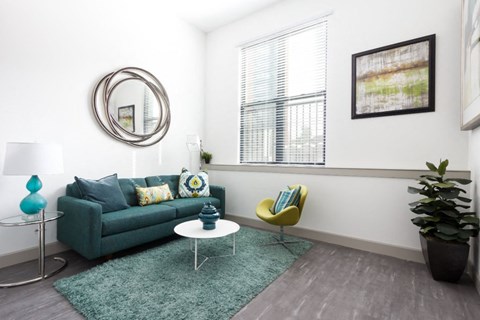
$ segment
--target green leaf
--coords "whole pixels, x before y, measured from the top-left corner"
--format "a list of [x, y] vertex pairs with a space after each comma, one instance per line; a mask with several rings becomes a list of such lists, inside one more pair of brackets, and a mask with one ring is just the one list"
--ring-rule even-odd
[[457, 197], [457, 199], [463, 202], [465, 202], [470, 203], [472, 200], [468, 198], [464, 197], [459, 197], [461, 196]]
[[424, 228], [423, 229], [422, 227], [421, 232], [425, 234], [432, 230], [436, 229], [435, 228], [434, 226], [429, 226]]
[[440, 217], [432, 217], [428, 216], [430, 217], [423, 217], [423, 220], [429, 222], [438, 222], [440, 221]]
[[426, 224], [426, 222], [425, 222], [423, 217], [418, 217], [411, 219], [412, 223], [416, 225], [421, 227], [422, 226]]
[[459, 183], [463, 185], [466, 185], [472, 182], [472, 181], [468, 179], [454, 178], [449, 178], [444, 181], [454, 181]]
[[428, 208], [428, 211], [426, 208], [422, 207], [418, 206], [420, 207], [410, 208], [410, 211], [416, 214], [425, 214], [431, 216], [437, 211], [433, 208], [433, 210], [430, 208]]
[[442, 177], [438, 176], [426, 175], [422, 175], [419, 177], [423, 178], [418, 181], [435, 181], [440, 182], [442, 181]]
[[437, 232], [433, 234], [435, 235], [435, 236], [443, 240], [449, 241], [456, 240], [457, 238], [456, 236], [452, 236], [446, 235], [442, 233]]
[[417, 207], [417, 210], [423, 212], [427, 214], [431, 214], [437, 212], [438, 209], [434, 206], [428, 205], [422, 205]]
[[437, 224], [437, 230], [442, 233], [449, 236], [457, 234], [459, 231], [459, 229], [454, 226], [444, 223], [441, 223]]
[[433, 188], [430, 183], [427, 180], [423, 179], [419, 179], [421, 180], [417, 180], [420, 185], [424, 185], [425, 187], [429, 189]]
[[437, 168], [435, 165], [429, 162], [426, 162], [426, 166], [428, 167], [430, 171], [437, 172], [438, 169]]
[[415, 194], [416, 194], [420, 193], [424, 191], [423, 189], [420, 189], [412, 187], [409, 186], [408, 189], [408, 193]]
[[458, 234], [458, 237], [464, 239], [469, 239], [472, 235], [473, 237], [474, 232], [471, 230], [460, 230]]
[[440, 188], [451, 188], [455, 187], [455, 184], [450, 182], [441, 182], [433, 184], [433, 186]]
[[455, 207], [460, 207], [466, 209], [470, 208], [470, 206], [456, 204]]
[[440, 164], [438, 168], [438, 174], [442, 176], [445, 175], [446, 169], [449, 163], [448, 159], [447, 159], [440, 163]]
[[439, 212], [444, 214], [448, 216], [453, 218], [457, 218], [459, 217], [458, 212], [459, 211], [451, 210], [443, 210], [439, 211]]
[[419, 200], [416, 202], [425, 204], [430, 203], [434, 201], [436, 201], [436, 199], [434, 198], [423, 198]]
[[439, 203], [441, 203], [443, 206], [453, 208], [457, 205], [456, 204], [454, 201], [448, 200], [440, 200]]
[[[463, 230], [470, 230], [472, 233], [472, 237], [476, 237], [478, 235], [479, 231], [479, 229], [480, 229], [478, 225], [467, 225], [471, 228], [465, 229]], [[464, 225], [463, 227], [465, 227]]]
[[451, 188], [453, 189], [449, 189], [443, 190], [437, 193], [440, 196], [446, 199], [453, 199], [457, 198], [460, 192], [461, 191]]
[[474, 224], [478, 225], [480, 221], [478, 217], [472, 216], [466, 216], [462, 218], [462, 222], [464, 222], [468, 224]]

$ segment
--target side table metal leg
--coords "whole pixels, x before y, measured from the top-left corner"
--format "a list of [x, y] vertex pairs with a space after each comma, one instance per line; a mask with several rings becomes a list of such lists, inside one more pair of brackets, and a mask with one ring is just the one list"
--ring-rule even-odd
[[233, 255], [235, 255], [236, 251], [236, 246], [235, 233], [233, 233]]
[[39, 238], [39, 276], [43, 278], [44, 278], [45, 274], [45, 226], [44, 215], [44, 211], [42, 210], [41, 214], [40, 212], [41, 217], [41, 221], [39, 225], [39, 234], [38, 232]]
[[61, 265], [48, 274], [45, 274], [45, 224], [46, 226], [45, 217], [45, 212], [42, 210], [40, 214], [40, 220], [38, 224], [38, 238], [39, 245], [38, 270], [38, 277], [27, 280], [12, 283], [8, 283], [0, 284], [0, 288], [6, 288], [19, 286], [28, 284], [43, 280], [56, 274], [63, 270], [67, 266], [68, 262], [64, 259], [59, 257], [53, 257], [54, 260], [61, 262]]
[[197, 239], [196, 237], [194, 241], [195, 241], [194, 247], [195, 245], [194, 252], [195, 250], [194, 265], [195, 270], [199, 269], [197, 267], [197, 256], [198, 252], [197, 249], [198, 251], [197, 246]]

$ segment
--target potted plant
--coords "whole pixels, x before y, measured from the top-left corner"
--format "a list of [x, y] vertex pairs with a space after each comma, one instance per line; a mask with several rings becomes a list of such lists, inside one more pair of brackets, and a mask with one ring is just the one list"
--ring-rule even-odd
[[425, 261], [434, 279], [452, 282], [458, 281], [463, 273], [468, 260], [469, 248], [469, 239], [478, 235], [479, 229], [479, 219], [475, 216], [475, 212], [468, 212], [470, 199], [461, 195], [467, 193], [457, 185], [468, 185], [472, 180], [456, 178], [444, 178], [449, 160], [443, 160], [437, 168], [433, 163], [425, 162], [428, 168], [434, 175], [421, 175], [418, 182], [422, 188], [408, 187], [408, 193], [423, 195], [421, 199], [410, 204], [410, 210], [419, 216], [410, 220], [420, 228], [420, 240]]
[[204, 160], [206, 164], [209, 164], [212, 158], [212, 154], [208, 152], [204, 151], [203, 152], [202, 150], [200, 155], [202, 160]]

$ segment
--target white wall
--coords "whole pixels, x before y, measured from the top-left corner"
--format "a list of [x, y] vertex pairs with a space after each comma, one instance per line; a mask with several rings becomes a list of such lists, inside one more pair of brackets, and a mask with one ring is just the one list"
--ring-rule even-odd
[[[61, 175], [43, 176], [44, 187], [41, 193], [50, 201], [47, 209], [56, 210], [56, 198], [64, 192], [65, 185], [73, 181], [75, 175], [87, 178], [97, 178], [117, 172], [121, 177], [176, 173], [189, 162], [185, 135], [190, 132], [202, 134], [203, 130], [205, 35], [171, 14], [161, 2], [152, 0], [130, 1], [102, 0], [69, 1], [55, 0], [40, 1], [32, 0], [2, 0], [0, 4], [0, 119], [0, 168], [3, 168], [6, 141], [51, 141], [63, 144], [64, 151], [65, 173]], [[146, 148], [134, 148], [116, 141], [103, 132], [93, 117], [90, 106], [90, 95], [95, 84], [103, 75], [125, 66], [141, 67], [153, 73], [165, 86], [171, 102], [172, 124], [164, 140], [158, 145]], [[25, 184], [29, 177], [4, 176], [0, 174], [1, 218], [19, 213], [18, 203], [26, 194]], [[4, 228], [0, 227], [0, 255], [35, 246], [38, 242], [31, 227]], [[56, 241], [55, 223], [48, 223], [47, 228], [47, 242]]]
[[[287, 0], [212, 32], [207, 37], [207, 59], [206, 116], [212, 124], [206, 127], [205, 148], [213, 153], [213, 164], [238, 164], [239, 109], [238, 105], [239, 71], [238, 65], [239, 45], [322, 15], [323, 12], [334, 11], [329, 18], [326, 159], [327, 167], [406, 169], [425, 169], [425, 161], [438, 162], [439, 158], [451, 160], [449, 169], [468, 169], [468, 134], [459, 130], [460, 90], [460, 1], [411, 0], [399, 1], [369, 0]], [[226, 185], [228, 194], [227, 213], [251, 218], [255, 217], [255, 205], [262, 197], [273, 196], [286, 184], [304, 182], [311, 188], [301, 225], [311, 229], [411, 248], [419, 248], [418, 230], [409, 220], [412, 216], [408, 209], [409, 195], [405, 193], [408, 185], [413, 185], [415, 181], [385, 179], [266, 174], [238, 174], [226, 172], [213, 172], [213, 178]], [[351, 56], [355, 53], [423, 36], [436, 33], [436, 112], [429, 113], [351, 120]], [[241, 194], [241, 201], [235, 198]]]
[[274, 198], [278, 195], [278, 191], [289, 185], [298, 183], [306, 185], [309, 191], [301, 219], [297, 226], [311, 230], [318, 230], [323, 232], [405, 248], [412, 248], [417, 249], [419, 245], [418, 231], [409, 220], [407, 203], [415, 201], [415, 197], [406, 192], [408, 185], [415, 185], [411, 181], [404, 179], [370, 178], [335, 176], [302, 175], [252, 172], [235, 172], [215, 171], [209, 170], [210, 179], [217, 184], [226, 185], [227, 199], [226, 212], [231, 215], [257, 219], [255, 213], [256, 205], [264, 198]]
[[[249, 41], [319, 16], [323, 13], [334, 10], [329, 20], [328, 51], [327, 136], [326, 163], [328, 167], [386, 168], [424, 169], [424, 160], [437, 161], [441, 158], [449, 158], [452, 169], [467, 169], [467, 156], [468, 143], [467, 134], [459, 131], [460, 67], [460, 49], [453, 44], [460, 44], [460, 1], [443, 1], [440, 6], [436, 0], [416, 0], [394, 1], [370, 0], [363, 1], [345, 0], [287, 0], [217, 30], [207, 35], [207, 89], [206, 100], [207, 116], [215, 125], [208, 128], [203, 145], [214, 153], [213, 163], [238, 163], [239, 117], [238, 97], [239, 79], [238, 46]], [[436, 112], [429, 113], [351, 120], [351, 54], [427, 35], [437, 34], [436, 77]], [[434, 131], [435, 138], [430, 137]]]

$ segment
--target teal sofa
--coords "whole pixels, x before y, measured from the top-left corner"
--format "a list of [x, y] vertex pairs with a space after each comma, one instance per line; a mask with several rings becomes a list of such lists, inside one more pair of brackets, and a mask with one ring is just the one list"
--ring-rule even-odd
[[57, 202], [58, 210], [64, 212], [64, 216], [57, 221], [57, 239], [88, 259], [94, 259], [174, 234], [173, 230], [176, 225], [185, 221], [197, 219], [204, 203], [211, 202], [219, 211], [222, 219], [225, 213], [225, 187], [210, 185], [210, 197], [194, 198], [180, 198], [142, 207], [138, 205], [136, 196], [135, 185], [142, 187], [148, 187], [157, 186], [167, 182], [174, 197], [178, 191], [179, 175], [162, 175], [143, 178], [120, 178], [118, 181], [123, 194], [130, 208], [106, 213], [102, 213], [101, 204], [90, 201], [81, 198], [80, 191], [76, 182], [66, 185], [66, 195], [59, 197]]

